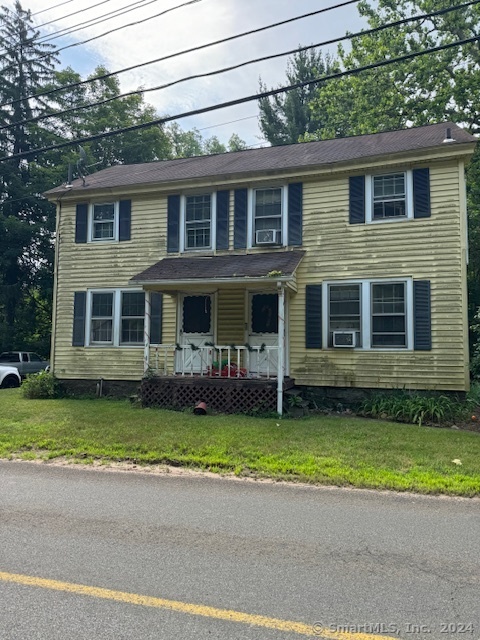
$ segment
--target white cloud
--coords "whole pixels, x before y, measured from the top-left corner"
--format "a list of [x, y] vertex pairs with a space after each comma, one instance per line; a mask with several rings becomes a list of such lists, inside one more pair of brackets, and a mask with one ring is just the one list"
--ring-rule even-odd
[[[111, 70], [121, 69], [298, 15], [330, 6], [334, 0], [305, 0], [301, 3], [294, 3], [290, 0], [201, 0], [195, 4], [175, 10], [170, 13], [115, 32], [83, 45], [66, 50], [62, 55], [62, 64], [69, 64], [83, 75], [90, 73], [101, 62]], [[355, 31], [364, 26], [357, 14], [355, 4], [345, 8], [324, 13], [234, 41], [144, 67], [119, 76], [123, 91], [159, 85], [182, 77], [214, 70], [250, 59], [342, 36], [346, 30]], [[191, 81], [163, 90], [146, 94], [146, 99], [161, 113], [176, 114], [257, 93], [260, 75], [268, 87], [284, 83], [287, 58], [279, 58], [208, 78]], [[212, 127], [203, 133], [207, 136], [215, 134], [225, 141], [235, 131], [250, 144], [257, 142], [260, 135], [255, 118], [216, 128], [218, 124], [258, 114], [257, 104], [252, 103], [178, 121], [182, 127]], [[53, 24], [41, 28], [42, 33], [50, 33], [131, 5], [131, 0], [111, 0], [91, 10], [92, 0], [77, 0], [34, 16], [37, 25], [55, 19]], [[60, 38], [53, 41], [60, 47], [75, 41], [82, 41], [128, 23], [148, 18], [166, 9], [181, 4], [182, 0], [145, 1], [136, 10], [95, 26], [88, 26], [66, 38]], [[32, 0], [24, 6], [34, 13], [57, 4], [51, 0]], [[64, 16], [81, 9], [82, 13], [69, 17]]]

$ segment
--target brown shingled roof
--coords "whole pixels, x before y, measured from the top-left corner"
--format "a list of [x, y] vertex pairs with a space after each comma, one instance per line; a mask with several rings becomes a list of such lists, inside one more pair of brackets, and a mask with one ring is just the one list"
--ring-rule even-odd
[[[418, 151], [442, 146], [448, 126], [455, 141], [451, 143], [452, 148], [458, 144], [477, 142], [475, 138], [453, 123], [443, 123], [396, 131], [305, 143], [246, 150], [215, 155], [131, 165], [117, 165], [87, 176], [85, 187], [80, 180], [75, 180], [68, 193], [84, 193], [91, 190], [107, 188], [120, 188], [139, 185], [164, 184], [169, 182], [226, 176], [234, 177], [249, 174], [253, 172], [298, 170], [372, 157], [397, 153]], [[65, 187], [61, 186], [46, 192], [47, 197], [65, 192]]]
[[203, 257], [165, 258], [132, 278], [131, 283], [170, 283], [190, 281], [235, 280], [268, 278], [270, 273], [274, 271], [280, 272], [279, 277], [286, 278], [292, 277], [305, 252], [296, 250], [291, 251]]

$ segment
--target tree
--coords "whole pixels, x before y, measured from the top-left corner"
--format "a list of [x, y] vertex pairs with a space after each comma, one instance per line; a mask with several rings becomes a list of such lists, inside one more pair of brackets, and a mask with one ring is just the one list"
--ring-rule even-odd
[[[480, 51], [478, 43], [471, 43], [335, 80], [328, 81], [319, 87], [311, 104], [313, 118], [324, 117], [323, 125], [307, 138], [328, 138], [340, 135], [350, 135], [438, 122], [446, 118], [464, 125], [473, 133], [480, 131]], [[480, 21], [480, 5], [473, 5], [463, 9], [428, 18], [352, 39], [349, 52], [339, 46], [338, 55], [343, 69], [350, 69], [461, 40], [476, 35]], [[368, 25], [372, 28], [415, 15], [451, 8], [452, 0], [378, 0], [375, 8], [365, 1], [358, 4], [359, 14], [368, 20]]]
[[[53, 221], [52, 206], [37, 197], [35, 174], [29, 162], [14, 160], [0, 164], [0, 346], [16, 346], [16, 326], [22, 301], [27, 298], [44, 266], [46, 246]], [[43, 113], [48, 106], [45, 100], [27, 98], [52, 78], [56, 60], [52, 46], [36, 42], [38, 34], [32, 23], [30, 12], [23, 10], [18, 0], [12, 10], [5, 6], [0, 8], [0, 46], [3, 66], [0, 75], [0, 104], [11, 103], [0, 110], [0, 125], [7, 128], [0, 132], [0, 151], [5, 155], [29, 151], [32, 147], [43, 144], [46, 139], [40, 127], [16, 124], [21, 121]]]
[[[268, 98], [259, 99], [260, 121], [260, 128], [265, 138], [273, 145], [288, 144], [298, 142], [300, 136], [317, 131], [323, 127], [323, 116], [317, 111], [314, 116], [309, 106], [316, 92], [316, 85], [310, 84], [302, 88]], [[307, 81], [331, 73], [337, 68], [337, 64], [328, 54], [323, 56], [320, 50], [298, 51], [288, 63], [286, 73], [288, 84]], [[267, 91], [266, 85], [260, 80], [260, 91]]]
[[229, 152], [239, 151], [244, 150], [247, 148], [245, 141], [240, 138], [238, 134], [233, 133], [230, 138], [228, 142], [227, 148]]

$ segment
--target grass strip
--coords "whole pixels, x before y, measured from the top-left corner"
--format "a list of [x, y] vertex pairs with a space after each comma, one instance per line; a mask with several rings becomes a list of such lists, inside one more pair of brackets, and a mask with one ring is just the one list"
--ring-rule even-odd
[[333, 485], [464, 496], [480, 496], [480, 434], [471, 432], [430, 428], [345, 416], [318, 415], [299, 420], [283, 419], [263, 419], [240, 415], [197, 416], [187, 413], [137, 408], [126, 401], [99, 399], [29, 400], [22, 398], [19, 390], [2, 390], [0, 397], [0, 457], [42, 458], [46, 460], [64, 456], [75, 462], [110, 461], [132, 461], [138, 464], [161, 463], [223, 473]]

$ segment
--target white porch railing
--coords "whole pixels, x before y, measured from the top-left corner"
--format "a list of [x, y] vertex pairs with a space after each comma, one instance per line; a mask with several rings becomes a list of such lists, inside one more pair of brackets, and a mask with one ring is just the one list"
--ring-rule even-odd
[[149, 368], [156, 375], [219, 377], [224, 378], [247, 378], [278, 379], [278, 346], [261, 345], [257, 346], [232, 346], [221, 345], [196, 347], [188, 344], [180, 346], [171, 344], [151, 347]]

